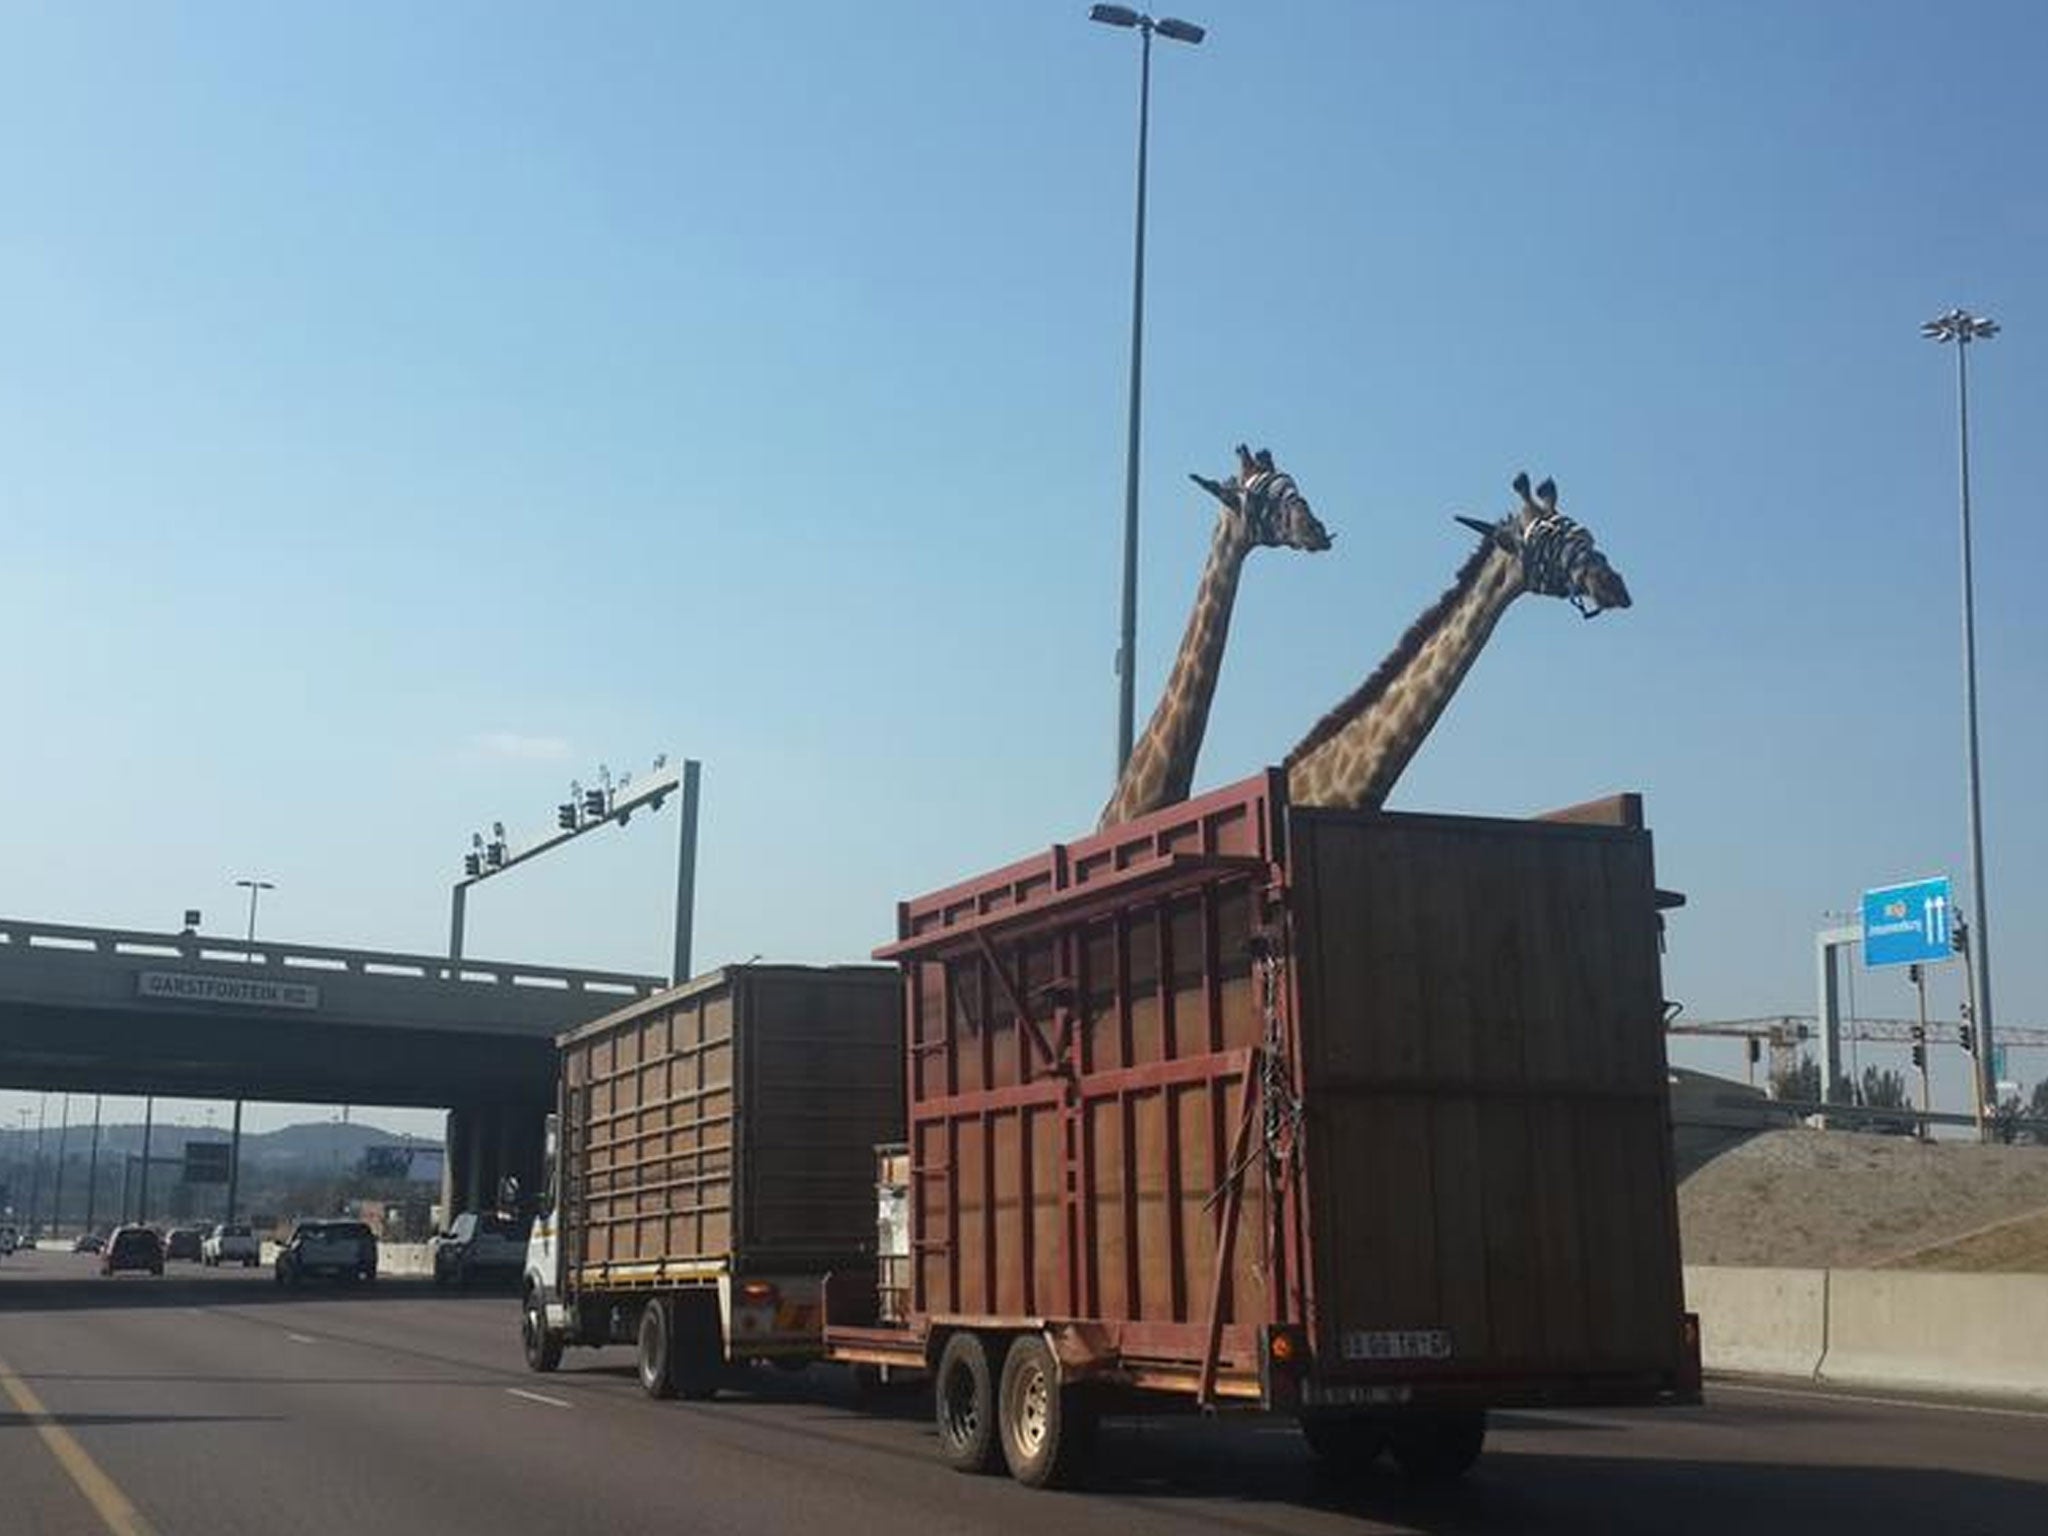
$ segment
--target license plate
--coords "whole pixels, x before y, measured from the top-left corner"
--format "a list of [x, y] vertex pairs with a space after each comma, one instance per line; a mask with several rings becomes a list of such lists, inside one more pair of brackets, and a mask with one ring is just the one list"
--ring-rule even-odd
[[1356, 1330], [1345, 1333], [1342, 1338], [1342, 1353], [1345, 1360], [1360, 1361], [1395, 1360], [1442, 1360], [1451, 1358], [1453, 1352], [1451, 1336], [1446, 1328], [1391, 1330]]

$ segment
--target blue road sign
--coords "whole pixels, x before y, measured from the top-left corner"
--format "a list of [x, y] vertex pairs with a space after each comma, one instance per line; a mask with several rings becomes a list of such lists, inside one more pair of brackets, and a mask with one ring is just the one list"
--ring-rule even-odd
[[1944, 961], [1952, 957], [1952, 928], [1954, 912], [1949, 879], [1943, 876], [1865, 891], [1862, 903], [1865, 967]]

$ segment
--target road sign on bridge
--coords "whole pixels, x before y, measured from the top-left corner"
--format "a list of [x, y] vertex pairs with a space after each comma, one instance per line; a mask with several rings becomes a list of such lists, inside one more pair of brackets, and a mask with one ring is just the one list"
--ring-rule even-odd
[[189, 1184], [226, 1184], [229, 1180], [231, 1146], [230, 1142], [186, 1141], [183, 1150], [183, 1181]]
[[1864, 960], [1866, 967], [1935, 962], [1951, 959], [1954, 910], [1948, 876], [1940, 876], [1865, 891], [1862, 902]]

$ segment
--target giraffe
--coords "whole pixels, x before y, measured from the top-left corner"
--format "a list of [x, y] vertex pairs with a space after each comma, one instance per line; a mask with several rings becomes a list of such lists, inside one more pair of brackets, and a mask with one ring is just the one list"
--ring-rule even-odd
[[1597, 548], [1590, 532], [1558, 510], [1555, 484], [1546, 478], [1531, 495], [1528, 476], [1520, 473], [1512, 483], [1522, 505], [1495, 525], [1461, 515], [1457, 520], [1482, 534], [1484, 542], [1459, 570], [1450, 588], [1419, 618], [1364, 683], [1318, 723], [1284, 760], [1291, 804], [1376, 810], [1425, 740], [1509, 605], [1525, 592], [1568, 599], [1587, 618], [1632, 604], [1627, 585]]
[[1210, 549], [1179, 650], [1160, 699], [1142, 735], [1136, 741], [1098, 825], [1104, 829], [1187, 798], [1220, 668], [1242, 565], [1252, 548], [1275, 545], [1313, 552], [1329, 549], [1333, 539], [1310, 509], [1291, 476], [1276, 468], [1269, 449], [1255, 454], [1239, 444], [1237, 473], [1221, 483], [1193, 473], [1190, 477], [1221, 502]]

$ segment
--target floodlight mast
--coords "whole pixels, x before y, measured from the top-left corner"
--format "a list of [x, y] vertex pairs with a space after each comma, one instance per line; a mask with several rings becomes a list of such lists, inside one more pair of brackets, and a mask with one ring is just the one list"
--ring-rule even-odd
[[1996, 320], [1972, 314], [1958, 306], [1922, 324], [1922, 336], [1938, 344], [1955, 343], [1957, 359], [1962, 604], [1968, 816], [1973, 908], [1967, 955], [1971, 988], [1970, 1013], [1976, 1031], [1978, 1086], [1986, 1104], [1998, 1104], [1993, 1039], [1988, 920], [1984, 869], [1980, 778], [1969, 459], [1967, 355], [1970, 342], [1994, 338], [2001, 330]]
[[1141, 405], [1150, 53], [1153, 34], [1194, 46], [1207, 35], [1203, 27], [1175, 18], [1154, 18], [1123, 5], [1095, 4], [1089, 18], [1102, 24], [1139, 31], [1142, 40], [1140, 106], [1137, 162], [1133, 292], [1129, 385], [1120, 632], [1117, 657], [1118, 705], [1116, 765], [1119, 777], [1127, 764], [1134, 742], [1136, 614], [1138, 535], [1139, 448]]

